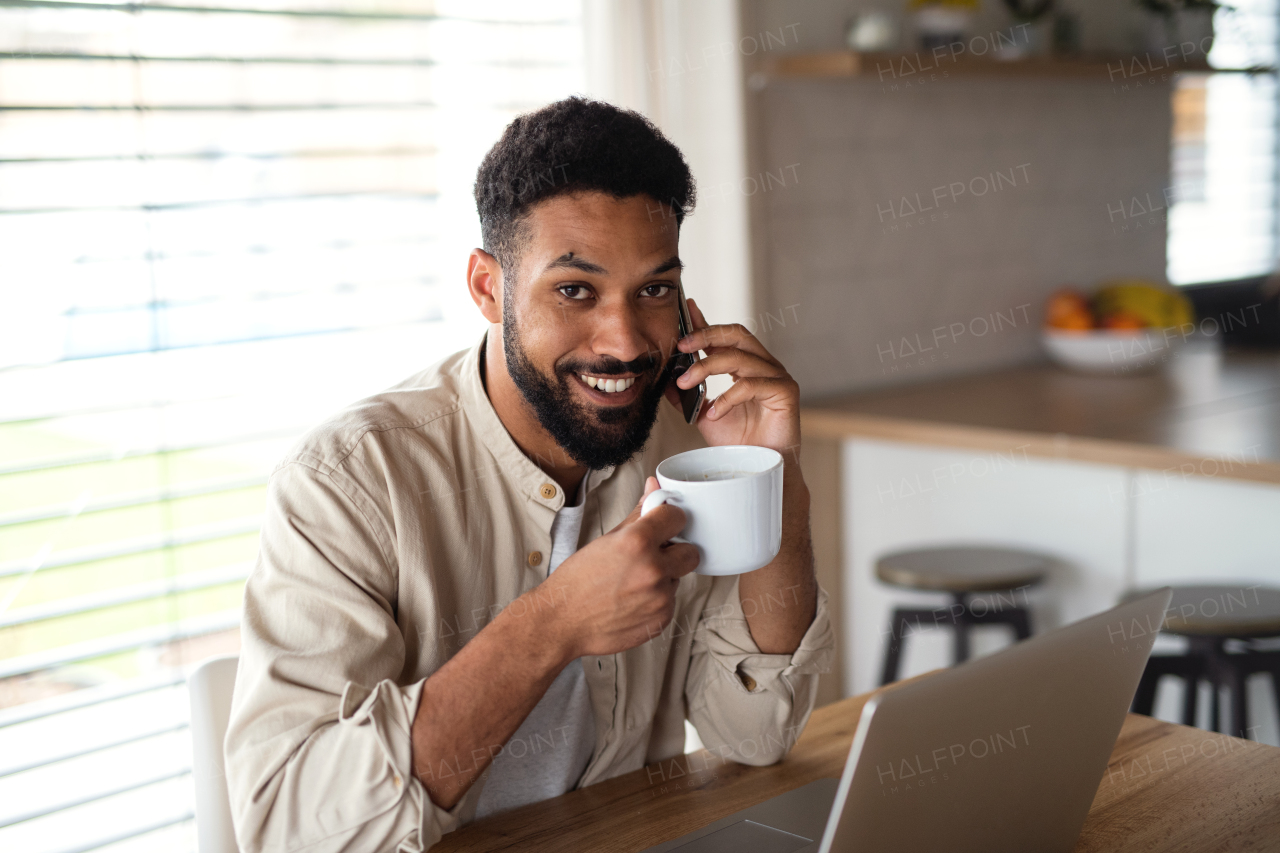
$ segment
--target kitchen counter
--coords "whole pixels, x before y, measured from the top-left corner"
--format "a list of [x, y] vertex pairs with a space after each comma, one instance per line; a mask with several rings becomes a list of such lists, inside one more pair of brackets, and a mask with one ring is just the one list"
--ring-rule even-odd
[[1280, 485], [1280, 353], [1228, 352], [1187, 347], [1177, 353], [1165, 372], [1134, 376], [1096, 376], [1072, 373], [1054, 365], [1040, 364], [812, 401], [802, 408], [802, 427], [806, 437], [833, 439], [860, 437], [1090, 462], [1164, 471], [1173, 476], [1215, 476]]

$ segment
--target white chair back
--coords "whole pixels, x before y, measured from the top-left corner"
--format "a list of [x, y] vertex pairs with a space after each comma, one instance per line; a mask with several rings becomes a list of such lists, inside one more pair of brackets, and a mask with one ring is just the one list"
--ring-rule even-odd
[[193, 777], [195, 792], [195, 811], [199, 853], [238, 853], [231, 816], [224, 766], [223, 743], [229, 719], [238, 658], [234, 655], [211, 658], [198, 665], [188, 680], [191, 714], [191, 732], [193, 748]]

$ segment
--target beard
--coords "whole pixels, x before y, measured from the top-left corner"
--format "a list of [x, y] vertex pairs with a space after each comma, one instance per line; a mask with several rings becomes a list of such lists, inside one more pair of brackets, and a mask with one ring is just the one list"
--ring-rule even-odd
[[[554, 366], [554, 375], [548, 376], [534, 366], [521, 342], [514, 313], [508, 307], [510, 302], [504, 299], [503, 320], [503, 343], [508, 373], [542, 426], [574, 461], [591, 469], [619, 466], [631, 459], [646, 443], [656, 420], [659, 405], [675, 364], [675, 353], [664, 365], [658, 356], [648, 353], [627, 364], [609, 356], [595, 364], [566, 360]], [[648, 382], [637, 399], [628, 407], [598, 407], [583, 403], [570, 387], [578, 374], [613, 375], [636, 372], [638, 382]]]

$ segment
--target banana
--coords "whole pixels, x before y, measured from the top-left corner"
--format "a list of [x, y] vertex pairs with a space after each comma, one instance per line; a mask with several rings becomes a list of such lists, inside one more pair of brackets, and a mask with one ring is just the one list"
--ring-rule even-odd
[[1115, 280], [1107, 283], [1093, 296], [1092, 307], [1095, 315], [1102, 319], [1122, 311], [1141, 318], [1149, 327], [1162, 328], [1194, 323], [1194, 311], [1188, 299], [1183, 295], [1158, 286], [1148, 281], [1136, 280]]

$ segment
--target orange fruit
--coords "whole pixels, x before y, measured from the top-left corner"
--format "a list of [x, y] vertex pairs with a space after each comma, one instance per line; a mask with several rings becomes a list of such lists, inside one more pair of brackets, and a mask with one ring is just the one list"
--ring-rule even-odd
[[1143, 317], [1134, 312], [1122, 310], [1110, 314], [1102, 318], [1101, 327], [1113, 330], [1135, 330], [1147, 328], [1148, 324]]
[[1083, 312], [1076, 312], [1058, 316], [1048, 325], [1052, 328], [1061, 330], [1084, 331], [1092, 329], [1094, 324], [1092, 316]]
[[1088, 300], [1082, 293], [1070, 288], [1063, 288], [1051, 295], [1046, 304], [1045, 324], [1051, 327], [1069, 329], [1087, 329], [1093, 327], [1094, 323]]

